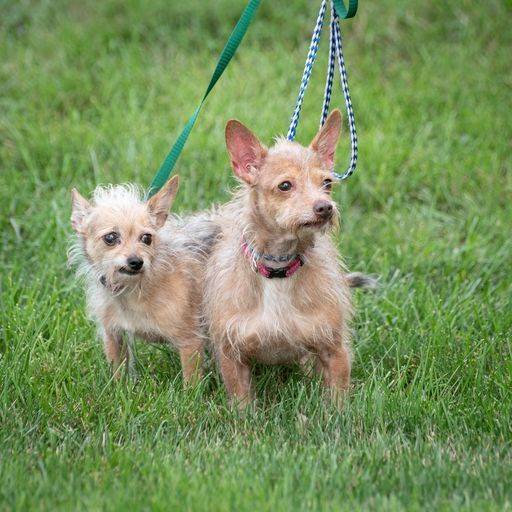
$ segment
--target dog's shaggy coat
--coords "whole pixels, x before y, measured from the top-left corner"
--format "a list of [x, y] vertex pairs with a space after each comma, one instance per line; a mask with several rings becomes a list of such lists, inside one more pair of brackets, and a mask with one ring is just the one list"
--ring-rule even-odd
[[[252, 398], [250, 365], [252, 361], [274, 364], [295, 362], [313, 354], [326, 386], [336, 394], [349, 388], [351, 366], [349, 350], [349, 323], [352, 313], [349, 283], [330, 235], [338, 215], [335, 203], [329, 198], [335, 149], [341, 126], [341, 112], [334, 111], [308, 148], [293, 142], [280, 140], [270, 149], [265, 148], [247, 128], [237, 121], [230, 121], [226, 128], [226, 142], [235, 174], [243, 184], [231, 202], [220, 208], [213, 217], [222, 232], [212, 251], [206, 272], [205, 311], [212, 342], [229, 396], [243, 406]], [[293, 276], [282, 279], [268, 279], [255, 271], [255, 258], [262, 254], [281, 255], [300, 254], [305, 263]], [[244, 242], [255, 248], [252, 259], [241, 249]], [[275, 267], [286, 264], [276, 262], [268, 264]]]
[[[202, 273], [207, 250], [212, 234], [206, 230], [209, 223], [200, 217], [190, 217], [185, 222], [177, 217], [168, 217], [168, 210], [177, 192], [178, 180], [175, 176], [161, 190], [147, 202], [143, 200], [141, 191], [132, 186], [97, 187], [90, 202], [73, 190], [72, 225], [77, 235], [69, 257], [77, 266], [78, 274], [84, 277], [86, 282], [88, 311], [98, 324], [107, 359], [118, 377], [118, 367], [125, 358], [130, 360], [130, 342], [125, 350], [122, 337], [124, 333], [151, 341], [165, 341], [177, 348], [180, 354], [185, 382], [199, 375], [203, 355], [204, 337], [201, 327]], [[137, 266], [142, 264], [141, 268], [133, 272], [130, 267], [130, 261]]]

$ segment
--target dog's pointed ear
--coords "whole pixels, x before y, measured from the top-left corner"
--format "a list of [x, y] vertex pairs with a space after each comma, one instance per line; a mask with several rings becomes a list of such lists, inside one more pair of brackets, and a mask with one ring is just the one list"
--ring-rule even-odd
[[169, 210], [176, 196], [179, 186], [179, 177], [175, 175], [167, 181], [163, 187], [154, 195], [148, 200], [148, 207], [150, 214], [154, 217], [157, 228], [161, 228], [165, 223], [169, 214]]
[[253, 133], [241, 123], [236, 120], [229, 120], [226, 126], [225, 135], [227, 148], [230, 155], [231, 163], [235, 175], [247, 183], [252, 185], [255, 181], [256, 173], [261, 166], [267, 154], [267, 150]]
[[71, 192], [72, 200], [72, 204], [71, 223], [72, 227], [75, 232], [79, 233], [83, 232], [84, 225], [84, 221], [91, 209], [90, 203], [80, 194], [76, 188], [73, 188]]
[[331, 113], [311, 143], [310, 148], [318, 154], [321, 160], [326, 166], [328, 169], [332, 169], [334, 165], [334, 159], [336, 147], [341, 130], [342, 120], [342, 116], [339, 109], [335, 109]]

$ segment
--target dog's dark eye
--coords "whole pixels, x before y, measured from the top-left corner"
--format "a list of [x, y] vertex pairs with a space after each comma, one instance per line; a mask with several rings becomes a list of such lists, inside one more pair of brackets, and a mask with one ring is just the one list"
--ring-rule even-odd
[[332, 187], [332, 180], [330, 179], [325, 179], [322, 184], [322, 188], [325, 190], [326, 190], [330, 191]]
[[278, 185], [279, 190], [283, 191], [284, 192], [289, 191], [292, 187], [292, 185], [290, 181], [284, 181]]
[[119, 239], [119, 237], [118, 233], [114, 232], [110, 232], [103, 236], [103, 239], [105, 243], [106, 244], [110, 246], [111, 246], [117, 243]]
[[143, 243], [149, 246], [152, 242], [152, 235], [148, 233], [144, 234], [143, 234], [140, 239], [142, 243]]

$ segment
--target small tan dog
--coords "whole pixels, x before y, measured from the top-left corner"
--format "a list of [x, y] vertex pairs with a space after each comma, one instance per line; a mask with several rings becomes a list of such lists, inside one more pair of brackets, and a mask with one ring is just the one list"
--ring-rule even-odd
[[[98, 324], [107, 358], [117, 377], [119, 368], [124, 359], [132, 363], [130, 338], [135, 335], [149, 341], [161, 341], [170, 343], [179, 350], [185, 382], [190, 382], [200, 375], [204, 341], [200, 326], [202, 297], [201, 276], [204, 265], [206, 241], [210, 235], [204, 231], [207, 224], [193, 218], [188, 219], [186, 225], [176, 217], [168, 218], [168, 211], [178, 190], [178, 177], [174, 176], [159, 192], [146, 202], [141, 199], [142, 193], [132, 186], [127, 185], [96, 188], [90, 203], [74, 189], [72, 193], [72, 226], [77, 235], [76, 242], [70, 252], [70, 259], [78, 265], [78, 273], [85, 276], [87, 283], [87, 299], [89, 311]], [[124, 347], [122, 333], [129, 334], [128, 347]]]
[[352, 313], [349, 287], [371, 284], [364, 275], [345, 273], [330, 235], [331, 228], [336, 225], [338, 210], [330, 195], [333, 178], [334, 154], [341, 128], [341, 113], [335, 109], [308, 148], [280, 138], [271, 149], [265, 148], [247, 128], [236, 120], [228, 121], [226, 128], [226, 143], [235, 175], [242, 181], [242, 187], [231, 202], [219, 209], [214, 220], [222, 229], [219, 241], [214, 245], [206, 273], [205, 308], [211, 338], [229, 396], [244, 407], [252, 398], [250, 365], [252, 361], [274, 364], [298, 362], [313, 354], [325, 385], [337, 395], [349, 388], [351, 368], [350, 352], [348, 346], [350, 335], [348, 326]]

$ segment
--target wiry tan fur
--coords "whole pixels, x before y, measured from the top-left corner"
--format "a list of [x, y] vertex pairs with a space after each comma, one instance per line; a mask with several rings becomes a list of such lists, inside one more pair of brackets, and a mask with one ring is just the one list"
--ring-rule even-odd
[[[142, 192], [131, 185], [99, 187], [95, 190], [91, 202], [87, 201], [74, 189], [73, 194], [72, 224], [77, 236], [70, 252], [70, 259], [77, 265], [77, 272], [86, 282], [88, 310], [98, 325], [107, 358], [116, 374], [123, 360], [131, 355], [123, 346], [123, 333], [150, 341], [170, 343], [180, 352], [185, 382], [199, 377], [203, 354], [204, 338], [201, 328], [202, 272], [204, 265], [206, 243], [213, 234], [207, 230], [208, 223], [200, 216], [188, 218], [186, 223], [177, 217], [168, 217], [168, 210], [177, 191], [177, 177], [173, 177], [162, 190], [147, 202], [142, 199]], [[134, 275], [123, 274], [120, 270], [126, 267], [128, 258], [134, 256], [143, 260], [141, 272]], [[119, 233], [120, 240], [113, 246], [108, 246], [103, 239], [104, 235], [112, 232]], [[149, 234], [153, 237], [150, 246], [141, 241], [142, 234]]]
[[[271, 149], [266, 149], [250, 131], [237, 121], [229, 121], [226, 130], [226, 140], [234, 171], [243, 184], [232, 201], [219, 209], [213, 218], [221, 228], [221, 235], [213, 248], [206, 274], [205, 295], [205, 311], [211, 338], [229, 396], [242, 406], [252, 398], [250, 363], [256, 361], [271, 364], [291, 363], [312, 355], [327, 387], [337, 394], [348, 389], [350, 381], [349, 324], [352, 313], [349, 284], [336, 248], [331, 239], [331, 232], [338, 216], [336, 206], [323, 184], [332, 177], [334, 152], [341, 125], [341, 114], [335, 110], [309, 147], [279, 139]], [[242, 239], [253, 245], [259, 253], [278, 255], [299, 253], [304, 256], [305, 264], [291, 277], [280, 279], [268, 279], [255, 272], [254, 264], [241, 249]], [[327, 219], [319, 218], [314, 209], [316, 205], [329, 203], [334, 215]], [[287, 180], [293, 185], [290, 191], [281, 191], [277, 186]]]

